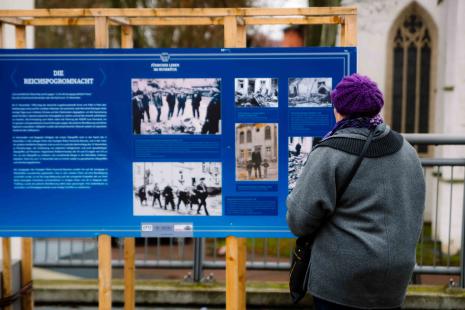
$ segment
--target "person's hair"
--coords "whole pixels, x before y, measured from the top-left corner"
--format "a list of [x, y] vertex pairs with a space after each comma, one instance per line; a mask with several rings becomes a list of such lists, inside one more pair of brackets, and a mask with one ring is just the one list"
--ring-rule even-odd
[[293, 25], [295, 26], [291, 26], [284, 28], [283, 32], [286, 34], [287, 33], [291, 32], [295, 32], [302, 38], [304, 38], [304, 26], [300, 25]]

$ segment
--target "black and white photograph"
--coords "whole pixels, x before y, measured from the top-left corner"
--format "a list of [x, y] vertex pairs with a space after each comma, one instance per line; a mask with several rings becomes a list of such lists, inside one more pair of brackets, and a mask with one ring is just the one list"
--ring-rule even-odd
[[133, 133], [137, 135], [180, 134], [221, 134], [221, 78], [178, 78], [174, 79], [131, 79], [133, 122]]
[[288, 107], [331, 107], [330, 93], [332, 89], [332, 78], [290, 78], [288, 81]]
[[278, 78], [235, 78], [235, 103], [236, 107], [263, 107], [278, 108]]
[[308, 156], [312, 149], [314, 142], [315, 142], [313, 137], [289, 137], [288, 140], [288, 189], [289, 193], [293, 190], [304, 166], [306, 162]]
[[256, 123], [252, 124], [244, 123], [236, 123], [235, 141], [236, 163], [236, 181], [278, 181], [278, 123]]
[[133, 214], [137, 216], [222, 216], [222, 167], [220, 162], [137, 162], [133, 164]]

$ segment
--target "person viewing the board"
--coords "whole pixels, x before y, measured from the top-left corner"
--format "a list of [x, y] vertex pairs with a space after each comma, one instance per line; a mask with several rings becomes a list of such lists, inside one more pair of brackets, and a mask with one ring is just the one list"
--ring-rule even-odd
[[[310, 252], [303, 286], [314, 298], [315, 309], [399, 309], [405, 297], [407, 287], [412, 275], [416, 257], [416, 245], [422, 228], [425, 199], [425, 185], [422, 167], [415, 149], [398, 134], [387, 126], [379, 114], [384, 104], [383, 96], [376, 84], [367, 77], [356, 74], [344, 78], [330, 94], [337, 123], [310, 154], [295, 187], [287, 198], [287, 222], [291, 231], [301, 240], [306, 240], [303, 250]], [[291, 295], [295, 275], [291, 272]]]

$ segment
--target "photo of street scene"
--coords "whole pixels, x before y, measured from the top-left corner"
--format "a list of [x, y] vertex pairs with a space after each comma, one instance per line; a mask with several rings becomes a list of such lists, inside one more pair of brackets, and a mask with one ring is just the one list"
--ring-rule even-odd
[[260, 123], [254, 124], [238, 123], [236, 126], [235, 138], [236, 176], [236, 181], [276, 181], [278, 178], [278, 123]]
[[235, 101], [236, 107], [271, 107], [275, 108], [278, 107], [278, 79], [274, 78], [235, 78]]
[[332, 87], [332, 78], [290, 78], [288, 81], [289, 88], [288, 95], [288, 107], [331, 107], [330, 94]]
[[221, 134], [221, 80], [213, 78], [189, 78], [184, 79], [131, 79], [133, 122], [133, 133], [139, 135], [172, 134]]
[[288, 189], [289, 193], [292, 191], [296, 184], [298, 178], [306, 162], [308, 155], [312, 149], [314, 141], [314, 137], [289, 137], [288, 140]]
[[217, 162], [137, 162], [133, 164], [133, 215], [138, 216], [222, 216], [222, 170], [221, 163]]

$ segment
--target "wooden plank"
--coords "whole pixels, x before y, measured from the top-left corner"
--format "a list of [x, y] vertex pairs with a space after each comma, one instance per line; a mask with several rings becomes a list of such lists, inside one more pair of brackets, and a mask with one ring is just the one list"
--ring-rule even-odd
[[[180, 17], [176, 18], [164, 17], [149, 18], [145, 17], [126, 18], [124, 21], [115, 17], [109, 17], [109, 26], [125, 25], [144, 26], [142, 25], [166, 26], [189, 25], [221, 25], [225, 22], [223, 17]], [[245, 17], [244, 20], [246, 25], [263, 25], [282, 24], [299, 25], [322, 24], [343, 24], [344, 18], [337, 16], [317, 16], [315, 17]], [[95, 24], [93, 17], [75, 17], [71, 18], [35, 18], [22, 21], [24, 25], [37, 26], [90, 26]]]
[[[21, 238], [22, 247], [21, 252], [22, 253], [21, 262], [21, 286], [24, 287], [32, 284], [33, 259], [32, 238]], [[32, 291], [29, 292], [21, 298], [21, 302], [22, 306], [22, 310], [33, 310], [33, 300]]]
[[328, 16], [351, 15], [356, 14], [357, 10], [355, 7], [307, 7], [303, 8], [250, 8], [244, 9], [244, 16], [292, 16], [296, 15], [311, 16]]
[[114, 24], [121, 25], [129, 25], [130, 23], [128, 18], [122, 17], [109, 17], [110, 22], [113, 22]]
[[1, 17], [0, 20], [0, 22], [7, 23], [5, 24], [18, 25], [24, 25], [24, 20], [16, 17]]
[[246, 238], [238, 238], [230, 236], [226, 238], [226, 310], [241, 310], [246, 309]]
[[[109, 17], [109, 25], [112, 26], [128, 25], [141, 26], [145, 25], [166, 26], [189, 25], [223, 25], [223, 17], [180, 17], [176, 18], [168, 17], [157, 17], [151, 18], [143, 17], [125, 18], [126, 23], [122, 23], [122, 20], [118, 19], [115, 17]], [[25, 20], [24, 21], [24, 25], [33, 26], [95, 26], [95, 19], [92, 17], [41, 17]]]
[[99, 310], [111, 310], [112, 306], [112, 266], [111, 243], [111, 237], [107, 235], [102, 235], [98, 237], [98, 283], [99, 291], [98, 295], [99, 297]]
[[356, 15], [352, 15], [354, 16], [345, 16], [344, 18], [344, 22], [341, 26], [340, 39], [341, 37], [340, 44], [342, 46], [356, 46], [357, 44], [357, 19]]
[[287, 18], [289, 17], [282, 18], [276, 17], [272, 18], [268, 18], [246, 17], [244, 18], [246, 25], [264, 25], [279, 24], [300, 25], [323, 24], [342, 24], [344, 21], [344, 19], [338, 16], [321, 16], [319, 17], [297, 17]]
[[26, 27], [24, 26], [15, 26], [16, 40], [16, 48], [26, 48]]
[[70, 9], [39, 9], [17, 10], [0, 10], [0, 17], [92, 17], [96, 16], [119, 17], [190, 17], [218, 16], [217, 17], [234, 15], [239, 16], [288, 16], [292, 15], [315, 16], [323, 16], [356, 15], [356, 7], [306, 7], [304, 8], [158, 8], [154, 9], [150, 8], [132, 8], [118, 9], [114, 8]]
[[109, 48], [109, 22], [107, 17], [96, 17], [95, 20], [95, 47], [98, 48]]
[[125, 238], [124, 241], [124, 310], [135, 310], [135, 238]]
[[237, 24], [236, 17], [234, 16], [228, 16], [224, 18], [224, 46], [227, 47], [236, 47], [237, 41]]
[[95, 26], [95, 19], [91, 17], [73, 17], [67, 18], [69, 17], [51, 18], [47, 17], [45, 18], [36, 18], [24, 20], [24, 25], [37, 26]]
[[[12, 278], [12, 272], [11, 249], [11, 238], [2, 238], [2, 253], [3, 257], [2, 264], [2, 292], [1, 297], [7, 297], [13, 295]], [[2, 309], [5, 310], [11, 310], [13, 306], [7, 306]]]
[[131, 26], [122, 26], [121, 29], [121, 47], [124, 48], [133, 48], [133, 27]]
[[168, 26], [189, 25], [223, 25], [223, 17], [181, 17], [175, 18], [171, 17], [157, 17], [151, 18], [138, 17], [134, 18], [129, 18], [130, 24], [139, 26], [144, 25]]

